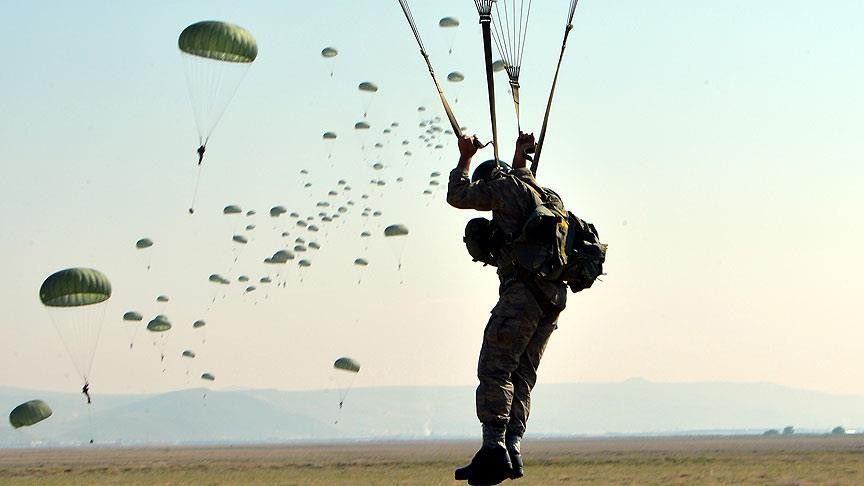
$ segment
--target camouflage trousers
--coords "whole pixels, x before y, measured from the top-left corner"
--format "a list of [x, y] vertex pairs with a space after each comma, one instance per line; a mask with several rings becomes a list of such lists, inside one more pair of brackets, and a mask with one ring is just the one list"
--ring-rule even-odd
[[560, 310], [553, 310], [539, 304], [535, 296], [524, 282], [517, 280], [502, 284], [498, 303], [493, 309], [485, 330], [478, 366], [478, 376], [480, 383], [476, 391], [476, 409], [479, 420], [485, 424], [506, 425], [508, 434], [523, 435], [530, 410], [530, 394], [536, 382], [539, 363], [549, 338], [556, 327], [556, 323]]

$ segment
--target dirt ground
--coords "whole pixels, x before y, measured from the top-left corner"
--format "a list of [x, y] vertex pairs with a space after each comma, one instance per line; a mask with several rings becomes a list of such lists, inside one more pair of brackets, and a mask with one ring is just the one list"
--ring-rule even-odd
[[[89, 447], [62, 449], [40, 449], [0, 450], [0, 484], [52, 485], [57, 484], [245, 484], [326, 485], [336, 484], [405, 485], [466, 484], [452, 481], [452, 469], [467, 461], [477, 447], [476, 442], [391, 442], [314, 445], [119, 448]], [[864, 436], [822, 437], [786, 437], [644, 438], [612, 439], [544, 440], [525, 441], [523, 451], [526, 461], [526, 477], [516, 482], [506, 481], [504, 485], [605, 484], [748, 484], [787, 485], [864, 484]]]

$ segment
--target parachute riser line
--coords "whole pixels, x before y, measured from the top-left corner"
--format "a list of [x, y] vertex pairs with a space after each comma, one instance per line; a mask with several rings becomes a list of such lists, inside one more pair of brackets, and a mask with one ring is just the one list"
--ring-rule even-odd
[[448, 102], [439, 81], [438, 80], [431, 63], [428, 53], [421, 47], [420, 53], [423, 57], [434, 83], [440, 99], [444, 108], [454, 134], [458, 137], [462, 137], [462, 131]]
[[491, 46], [491, 26], [492, 20], [490, 7], [490, 12], [480, 12], [480, 17], [479, 22], [481, 26], [484, 48], [484, 58], [486, 69], [487, 87], [488, 93], [492, 134], [492, 140], [494, 155], [494, 160], [500, 161], [497, 131], [497, 122], [495, 100], [492, 53]]
[[[431, 62], [422, 41], [406, 0], [398, 0], [401, 7], [420, 49], [421, 54], [423, 57], [437, 90], [446, 114], [450, 123], [455, 136], [460, 137], [463, 135], [462, 131], [455, 117], [432, 67]], [[479, 149], [488, 145], [475, 140], [475, 146]], [[497, 158], [497, 148], [496, 150], [496, 160]]]
[[577, 2], [574, 2], [571, 8], [571, 16], [566, 26], [558, 61], [550, 90], [541, 130], [531, 167], [531, 172], [536, 176], [539, 164], [541, 154], [547, 131], [549, 119], [555, 91], [569, 35], [573, 28], [572, 19], [573, 10]]

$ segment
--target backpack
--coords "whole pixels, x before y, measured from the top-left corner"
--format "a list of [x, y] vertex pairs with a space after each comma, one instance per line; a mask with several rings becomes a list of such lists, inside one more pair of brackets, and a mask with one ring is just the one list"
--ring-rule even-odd
[[512, 248], [516, 265], [522, 269], [545, 280], [565, 282], [574, 293], [591, 287], [598, 276], [602, 275], [607, 245], [600, 242], [598, 233], [595, 227], [566, 210], [558, 197], [550, 197], [549, 192], [534, 184], [523, 181], [532, 189], [535, 197], [536, 205], [524, 224], [521, 233], [513, 239]]
[[486, 218], [479, 217], [470, 220], [466, 225], [463, 240], [470, 255], [475, 262], [481, 262], [485, 265], [497, 266], [497, 251], [500, 246], [500, 240], [497, 236], [499, 232], [493, 222]]

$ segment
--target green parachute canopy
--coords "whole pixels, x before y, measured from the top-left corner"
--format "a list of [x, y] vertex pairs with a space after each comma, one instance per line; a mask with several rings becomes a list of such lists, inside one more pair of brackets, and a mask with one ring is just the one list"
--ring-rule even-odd
[[31, 400], [17, 406], [10, 412], [9, 421], [13, 428], [19, 428], [25, 426], [31, 426], [44, 420], [50, 417], [53, 413], [48, 404], [41, 400]]
[[298, 263], [300, 267], [309, 267], [311, 266], [311, 262], [308, 260], [302, 259], [304, 260], [300, 260]]
[[408, 230], [407, 226], [400, 224], [391, 225], [386, 227], [383, 234], [387, 237], [404, 236], [409, 234], [409, 230]]
[[223, 214], [229, 215], [232, 214], [238, 214], [242, 212], [242, 210], [239, 206], [235, 205], [227, 205], [223, 210]]
[[217, 21], [202, 21], [191, 25], [185, 28], [180, 35], [178, 41], [179, 50], [191, 55], [221, 61], [237, 63], [251, 63], [256, 59], [258, 52], [257, 44], [251, 33], [239, 26], [225, 22]]
[[494, 62], [493, 61], [492, 67], [494, 72], [499, 72], [505, 70], [507, 66], [506, 62], [503, 60], [498, 60]]
[[439, 20], [439, 27], [446, 28], [452, 28], [457, 27], [461, 24], [457, 18], [447, 16], [449, 17], [444, 17]]
[[359, 122], [355, 123], [354, 128], [357, 130], [366, 130], [371, 128], [370, 124], [364, 121]]
[[209, 276], [208, 280], [215, 283], [224, 284], [230, 284], [230, 281], [227, 279], [218, 274], [213, 274]]
[[358, 88], [360, 91], [371, 92], [373, 93], [378, 91], [378, 86], [372, 82], [364, 81], [364, 82], [359, 83]]
[[337, 138], [337, 134], [335, 132], [327, 131], [329, 132], [325, 132], [322, 136], [323, 139], [328, 140], [336, 139]]
[[159, 333], [164, 332], [170, 330], [172, 326], [167, 317], [163, 315], [158, 315], [148, 323], [147, 328], [149, 331]]
[[465, 78], [463, 74], [459, 72], [453, 72], [449, 73], [447, 77], [448, 81], [456, 83], [456, 82], [460, 82], [464, 81]]
[[343, 370], [349, 372], [355, 373], [359, 372], [360, 368], [360, 364], [352, 358], [346, 357], [341, 357], [335, 361], [333, 367], [336, 369]]
[[204, 373], [201, 375], [201, 379], [204, 380], [209, 381], [213, 381], [215, 380], [215, 376], [213, 374], [209, 373]]
[[123, 319], [125, 321], [142, 321], [143, 317], [141, 313], [134, 311], [129, 311], [125, 313], [124, 312]]
[[248, 239], [245, 236], [241, 235], [234, 235], [232, 238], [233, 241], [241, 244], [245, 244], [248, 243]]
[[321, 55], [322, 57], [327, 58], [332, 58], [337, 56], [339, 51], [335, 48], [331, 47], [327, 47], [323, 49], [322, 48]]
[[270, 216], [273, 217], [278, 217], [283, 214], [287, 213], [287, 209], [283, 206], [275, 206], [270, 209]]
[[148, 238], [141, 238], [143, 239], [139, 239], [136, 243], [136, 248], [139, 249], [145, 249], [153, 246], [153, 241]]
[[159, 295], [156, 299], [157, 302], [162, 302], [162, 303], [171, 301], [170, 300], [170, 298], [166, 295]]
[[191, 350], [184, 350], [181, 355], [183, 357], [191, 358], [195, 358], [196, 356], [195, 352]]
[[362, 258], [358, 258], [354, 260], [354, 265], [361, 266], [368, 266], [368, 262], [366, 259]]
[[101, 303], [111, 297], [111, 285], [106, 276], [97, 270], [84, 268], [71, 268], [56, 272], [47, 278], [43, 283], [39, 292], [41, 302], [47, 307], [73, 307], [84, 306]]
[[206, 326], [206, 322], [203, 320], [196, 320], [193, 324], [193, 328], [198, 329], [196, 328], [200, 328]]

